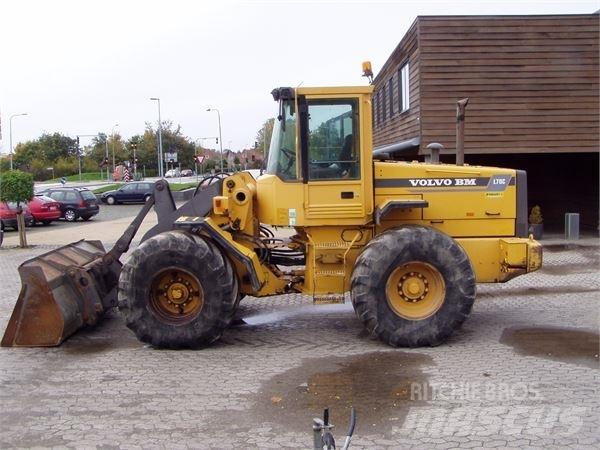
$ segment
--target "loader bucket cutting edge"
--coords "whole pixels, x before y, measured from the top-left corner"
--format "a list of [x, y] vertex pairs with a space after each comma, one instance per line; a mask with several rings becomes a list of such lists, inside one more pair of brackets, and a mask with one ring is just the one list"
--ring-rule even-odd
[[116, 289], [121, 266], [120, 261], [107, 257], [102, 242], [81, 240], [49, 252], [24, 262], [18, 269], [21, 280], [21, 290], [1, 343], [3, 347], [19, 346], [23, 347], [54, 346], [60, 345], [63, 341], [82, 327], [95, 325], [102, 317], [105, 311], [116, 303]]

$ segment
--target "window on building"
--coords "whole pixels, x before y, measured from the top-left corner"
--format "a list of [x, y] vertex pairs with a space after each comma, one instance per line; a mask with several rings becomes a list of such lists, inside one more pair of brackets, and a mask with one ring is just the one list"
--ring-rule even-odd
[[383, 85], [380, 91], [381, 101], [380, 107], [382, 112], [382, 121], [385, 122], [386, 118], [386, 94], [385, 85]]
[[389, 112], [390, 114], [390, 118], [393, 117], [394, 111], [393, 92], [393, 76], [389, 79], [388, 84], [389, 106], [390, 108]]
[[409, 89], [409, 64], [407, 61], [398, 71], [398, 103], [400, 112], [408, 111], [409, 107], [410, 94]]

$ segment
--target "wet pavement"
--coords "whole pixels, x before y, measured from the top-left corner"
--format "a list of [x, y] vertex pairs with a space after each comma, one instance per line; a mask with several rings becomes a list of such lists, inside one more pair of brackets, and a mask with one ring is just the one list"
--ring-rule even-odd
[[598, 369], [599, 365], [599, 355], [600, 347], [599, 336], [596, 331], [588, 331], [572, 328], [556, 328], [533, 327], [529, 328], [509, 328], [505, 329], [499, 342], [511, 346], [520, 354], [542, 358]]
[[[392, 349], [366, 335], [350, 305], [312, 306], [310, 298], [298, 295], [242, 300], [236, 322], [216, 345], [201, 351], [156, 350], [138, 342], [114, 311], [98, 327], [80, 332], [58, 348], [0, 349], [0, 448], [29, 447], [129, 448], [310, 448], [312, 442], [311, 421], [329, 406], [339, 443], [345, 431], [351, 405], [357, 409], [358, 422], [352, 448], [599, 448], [600, 444], [600, 372], [598, 364], [598, 308], [600, 285], [597, 244], [581, 246], [556, 244], [545, 249], [545, 269], [500, 285], [478, 285], [478, 298], [471, 316], [449, 342], [434, 348]], [[0, 327], [3, 331], [19, 291], [17, 264], [48, 249], [4, 249], [0, 249]]]

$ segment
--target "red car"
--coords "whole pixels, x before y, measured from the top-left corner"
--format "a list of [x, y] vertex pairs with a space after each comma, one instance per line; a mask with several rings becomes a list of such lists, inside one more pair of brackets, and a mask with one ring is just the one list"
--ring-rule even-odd
[[51, 223], [52, 221], [57, 220], [61, 217], [61, 213], [60, 204], [51, 198], [44, 196], [37, 196], [30, 200], [27, 205], [32, 215], [35, 222], [47, 225]]
[[[17, 208], [15, 203], [0, 202], [0, 228], [3, 230], [9, 228], [17, 229]], [[27, 206], [23, 204], [23, 210], [25, 225], [28, 226], [32, 226], [34, 222], [33, 216], [31, 214]]]

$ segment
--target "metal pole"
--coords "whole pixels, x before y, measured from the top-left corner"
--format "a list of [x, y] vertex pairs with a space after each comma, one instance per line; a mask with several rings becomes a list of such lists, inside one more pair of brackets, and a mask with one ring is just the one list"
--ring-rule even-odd
[[160, 164], [160, 178], [164, 177], [163, 157], [162, 136], [161, 110], [160, 109], [160, 99], [158, 99], [158, 122], [159, 120], [158, 127], [159, 144]]
[[163, 179], [163, 160], [162, 137], [161, 113], [160, 106], [160, 98], [153, 97], [149, 100], [157, 101], [158, 107], [158, 167], [157, 165], [158, 172], [158, 176]]
[[218, 116], [219, 132], [219, 141], [220, 145], [221, 163], [220, 165], [221, 169], [222, 174], [223, 172], [223, 148], [222, 144], [223, 144], [221, 128], [221, 122], [220, 113], [218, 109], [217, 112]]
[[9, 129], [10, 149], [10, 171], [14, 170], [13, 169], [13, 153], [12, 134], [12, 120], [13, 116], [10, 116], [9, 121]]
[[113, 140], [112, 147], [112, 152], [113, 172], [113, 176], [114, 178], [114, 173], [116, 169], [115, 164], [115, 142], [114, 128], [119, 126], [118, 122], [117, 124], [116, 124], [112, 127], [111, 134]]
[[108, 156], [108, 136], [106, 136], [105, 139], [105, 159], [107, 163], [106, 165], [107, 175], [107, 182], [109, 182], [110, 181], [109, 176]]
[[137, 177], [137, 169], [136, 154], [137, 144], [134, 144], [133, 147], [133, 153], [134, 159], [133, 163], [134, 169], [134, 179], [138, 178]]
[[220, 169], [222, 173], [223, 171], [223, 149], [222, 144], [223, 144], [221, 128], [221, 123], [220, 112], [218, 109], [214, 108], [208, 108], [207, 111], [216, 111], [218, 115], [219, 138], [220, 150], [220, 160], [221, 158]]
[[12, 172], [13, 168], [13, 153], [12, 132], [12, 120], [14, 117], [27, 115], [27, 113], [21, 113], [17, 114], [14, 114], [9, 117], [9, 131], [10, 151], [10, 169]]

